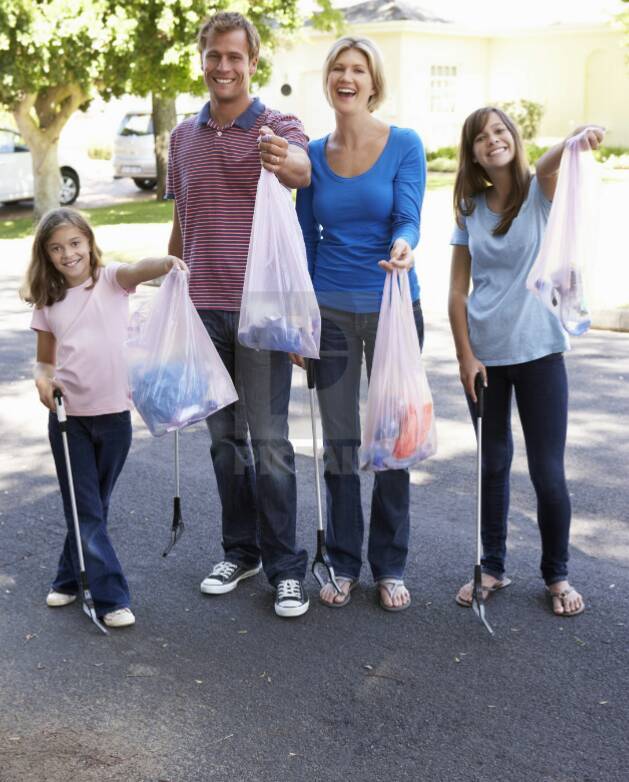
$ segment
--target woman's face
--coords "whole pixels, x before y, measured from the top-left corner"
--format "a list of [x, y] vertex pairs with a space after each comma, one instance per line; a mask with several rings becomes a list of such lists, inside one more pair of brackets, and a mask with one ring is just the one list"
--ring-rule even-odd
[[497, 170], [508, 165], [513, 161], [515, 154], [515, 144], [513, 136], [498, 114], [490, 111], [484, 126], [474, 139], [473, 146], [473, 160], [477, 162], [489, 173], [493, 170]]
[[335, 111], [345, 114], [368, 111], [367, 106], [370, 98], [374, 93], [373, 80], [369, 69], [367, 57], [359, 49], [351, 48], [342, 52], [335, 61], [330, 71], [327, 82], [328, 92], [332, 105]]

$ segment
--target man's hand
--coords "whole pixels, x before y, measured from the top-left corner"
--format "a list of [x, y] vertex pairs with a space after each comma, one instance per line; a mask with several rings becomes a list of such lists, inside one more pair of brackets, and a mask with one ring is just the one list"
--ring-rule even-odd
[[260, 135], [258, 142], [261, 164], [267, 170], [278, 175], [287, 159], [288, 153], [288, 140], [275, 135], [269, 126], [263, 126], [260, 130]]

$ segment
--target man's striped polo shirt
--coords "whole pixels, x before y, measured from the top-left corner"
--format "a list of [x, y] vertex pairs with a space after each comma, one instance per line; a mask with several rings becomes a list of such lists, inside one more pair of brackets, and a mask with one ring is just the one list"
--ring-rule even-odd
[[271, 128], [273, 133], [306, 150], [308, 141], [301, 123], [296, 117], [268, 109], [255, 97], [246, 111], [225, 127], [219, 127], [210, 114], [210, 102], [205, 105], [198, 116], [185, 120], [174, 129], [170, 141], [167, 190], [166, 198], [175, 199], [183, 240], [183, 258], [190, 268], [190, 294], [196, 309], [240, 310], [256, 193], [261, 167], [257, 143], [260, 128], [265, 125]]

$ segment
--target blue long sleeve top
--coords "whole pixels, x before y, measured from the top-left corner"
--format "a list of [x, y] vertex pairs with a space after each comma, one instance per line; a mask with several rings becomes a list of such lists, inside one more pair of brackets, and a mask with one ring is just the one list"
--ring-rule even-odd
[[[348, 178], [337, 175], [328, 164], [325, 153], [328, 136], [309, 143], [309, 151], [312, 167], [311, 185], [297, 193], [297, 211], [306, 246], [310, 276], [320, 305], [358, 313], [379, 311], [386, 272], [378, 266], [378, 261], [388, 259], [391, 246], [397, 238], [404, 238], [413, 249], [418, 244], [420, 231], [420, 212], [425, 190], [426, 166], [423, 144], [414, 130], [392, 126], [387, 142], [380, 156], [369, 170], [360, 175]], [[419, 298], [419, 285], [413, 268], [409, 274], [412, 300]]]

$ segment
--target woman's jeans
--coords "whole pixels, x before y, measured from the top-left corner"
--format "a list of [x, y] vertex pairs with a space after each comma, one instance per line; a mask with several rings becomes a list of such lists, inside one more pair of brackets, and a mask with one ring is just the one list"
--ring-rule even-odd
[[[379, 313], [354, 313], [321, 307], [322, 322], [320, 360], [315, 362], [315, 376], [324, 439], [324, 472], [327, 494], [327, 547], [337, 575], [357, 579], [361, 570], [364, 523], [361, 503], [358, 453], [361, 442], [359, 398], [363, 351], [366, 359], [368, 379], [371, 373]], [[380, 471], [374, 474], [368, 547], [368, 557], [374, 580], [403, 577], [408, 552], [410, 519], [409, 508], [409, 474], [407, 469]], [[420, 303], [415, 301], [413, 309], [419, 341], [423, 345], [423, 321]]]
[[199, 310], [199, 314], [236, 387], [239, 397], [238, 401], [209, 416], [207, 422], [211, 437], [211, 455], [222, 507], [222, 541], [226, 559], [246, 567], [257, 566], [261, 558], [266, 576], [273, 585], [284, 578], [305, 579], [308, 552], [296, 547], [296, 481], [294, 451], [288, 436], [288, 411], [292, 374], [292, 364], [287, 353], [251, 349], [240, 344], [237, 339], [239, 311]]
[[[499, 579], [504, 575], [509, 501], [509, 477], [513, 453], [513, 442], [511, 424], [511, 398], [514, 390], [526, 446], [529, 472], [537, 497], [537, 514], [542, 546], [541, 571], [547, 586], [567, 578], [568, 549], [571, 509], [564, 471], [564, 455], [566, 439], [568, 394], [567, 377], [562, 353], [555, 353], [536, 360], [514, 365], [487, 367], [488, 383], [485, 393], [483, 426], [481, 535], [484, 555], [481, 562], [483, 571]], [[468, 396], [468, 402], [474, 423], [476, 419], [475, 405]]]
[[[69, 452], [87, 579], [98, 616], [130, 605], [129, 587], [107, 532], [107, 521], [110, 499], [115, 484], [125, 462], [131, 443], [131, 424], [129, 411], [96, 416], [67, 416], [67, 432]], [[60, 593], [75, 594], [79, 591], [79, 564], [62, 437], [56, 414], [49, 413], [49, 437], [62, 496], [65, 516], [68, 530], [52, 589]]]

